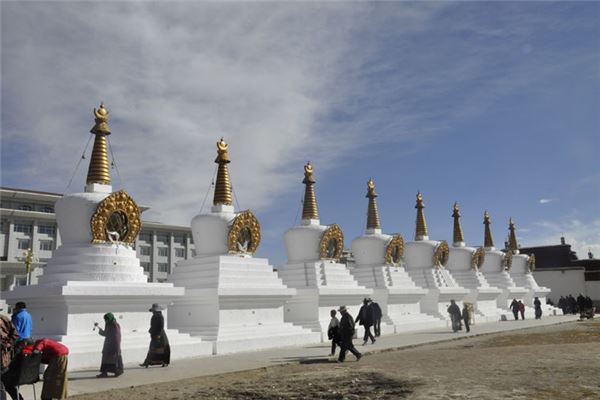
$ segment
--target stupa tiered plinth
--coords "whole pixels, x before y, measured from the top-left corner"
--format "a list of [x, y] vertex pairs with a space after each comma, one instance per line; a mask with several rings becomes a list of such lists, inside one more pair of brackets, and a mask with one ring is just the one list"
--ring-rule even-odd
[[311, 331], [284, 321], [284, 303], [296, 294], [295, 290], [284, 285], [266, 259], [252, 257], [260, 242], [260, 224], [251, 211], [235, 212], [232, 203], [232, 194], [227, 165], [229, 163], [227, 145], [222, 139], [217, 143], [218, 155], [216, 161], [219, 165], [212, 208], [210, 212], [193, 217], [191, 225], [197, 255], [192, 259], [180, 261], [168, 280], [187, 289], [185, 297], [175, 302], [169, 315], [169, 322], [181, 330], [213, 343], [213, 353], [219, 354], [268, 348], [315, 343], [320, 340], [320, 336]]
[[468, 295], [462, 301], [472, 303], [475, 313], [474, 317], [476, 321], [490, 322], [499, 320], [505, 311], [497, 307], [497, 299], [503, 291], [498, 288], [490, 286], [483, 274], [479, 270], [485, 260], [485, 250], [481, 247], [477, 249], [465, 245], [464, 237], [460, 223], [460, 211], [457, 203], [455, 203], [453, 209], [454, 226], [453, 233], [453, 245], [449, 249], [449, 257], [447, 267], [451, 274], [458, 284], [469, 291]]
[[[339, 226], [335, 224], [327, 226], [320, 223], [314, 190], [313, 167], [308, 163], [305, 167], [305, 193], [301, 225], [289, 229], [284, 236], [288, 259], [288, 263], [278, 268], [278, 273], [286, 285], [296, 289], [297, 294], [286, 303], [285, 320], [300, 325], [320, 334], [322, 340], [327, 340], [327, 331], [330, 320], [330, 310], [346, 304], [352, 316], [356, 317], [364, 298], [372, 296], [373, 291], [358, 284], [345, 265], [338, 262], [343, 249], [343, 234]], [[357, 326], [357, 334], [362, 336], [362, 329]]]
[[509, 221], [509, 242], [508, 251], [512, 253], [512, 260], [509, 272], [516, 285], [527, 289], [527, 293], [523, 296], [523, 301], [526, 307], [531, 307], [531, 317], [534, 317], [533, 309], [535, 297], [538, 297], [541, 303], [542, 310], [547, 314], [556, 314], [556, 308], [546, 304], [546, 297], [552, 291], [548, 288], [539, 286], [535, 280], [532, 273], [535, 268], [535, 255], [527, 255], [519, 253], [514, 224], [511, 217]]
[[[49, 337], [62, 342], [69, 347], [69, 369], [100, 367], [103, 338], [93, 331], [94, 322], [102, 322], [104, 313], [110, 312], [114, 313], [121, 327], [122, 339], [122, 354], [125, 362], [144, 361], [150, 340], [147, 332], [152, 314], [147, 310], [154, 302], [166, 306], [184, 294], [184, 290], [165, 283], [148, 283], [132, 245], [141, 227], [139, 207], [125, 191], [112, 192], [107, 154], [108, 112], [102, 105], [95, 111], [96, 123], [91, 132], [96, 135], [89, 168], [85, 192], [66, 195], [55, 203], [55, 210], [62, 243], [46, 266], [36, 285], [18, 287], [4, 295], [10, 304], [25, 300], [33, 319], [33, 338]], [[172, 329], [166, 329], [171, 347], [171, 359], [176, 359], [211, 354], [211, 346]]]
[[506, 268], [510, 268], [512, 257], [512, 253], [504, 253], [495, 249], [490, 226], [491, 222], [487, 210], [484, 214], [484, 223], [485, 227], [484, 236], [484, 246], [485, 256], [483, 264], [478, 268], [491, 286], [499, 288], [502, 292], [496, 301], [497, 307], [510, 313], [510, 305], [513, 300], [523, 300], [528, 291], [525, 287], [517, 286]]
[[450, 319], [447, 308], [450, 304], [450, 300], [460, 301], [468, 294], [467, 290], [459, 285], [445, 267], [448, 261], [449, 249], [446, 241], [434, 241], [428, 239], [427, 227], [423, 210], [424, 206], [421, 193], [417, 193], [417, 212], [415, 241], [406, 244], [405, 259], [407, 272], [417, 286], [425, 288], [429, 291], [420, 302], [421, 310], [436, 317], [449, 321]]
[[419, 302], [427, 294], [428, 290], [418, 287], [408, 275], [403, 264], [404, 240], [399, 234], [393, 235], [382, 234], [381, 226], [377, 208], [374, 182], [369, 179], [367, 196], [369, 200], [367, 226], [365, 234], [353, 240], [351, 247], [355, 262], [352, 272], [359, 284], [373, 290], [373, 300], [379, 304], [383, 312], [382, 323], [382, 333], [385, 333], [384, 323], [394, 328], [395, 333], [413, 330], [444, 326], [446, 321], [421, 312]]

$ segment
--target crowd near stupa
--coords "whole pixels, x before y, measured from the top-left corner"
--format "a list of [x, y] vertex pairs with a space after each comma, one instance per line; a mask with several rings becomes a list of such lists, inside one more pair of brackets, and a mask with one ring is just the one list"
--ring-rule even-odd
[[[68, 348], [68, 369], [90, 368], [106, 364], [100, 350], [111, 330], [97, 325], [99, 320], [119, 327], [119, 356], [129, 362], [138, 361], [147, 366], [157, 363], [165, 366], [174, 359], [319, 343], [332, 339], [332, 328], [346, 329], [350, 318], [359, 321], [353, 334], [366, 344], [380, 336], [425, 329], [454, 326], [454, 305], [465, 309], [470, 323], [496, 323], [512, 315], [515, 301], [524, 305], [524, 316], [533, 318], [536, 308], [548, 316], [556, 311], [545, 302], [550, 289], [539, 286], [534, 278], [535, 256], [520, 254], [513, 219], [509, 220], [509, 246], [504, 252], [495, 248], [489, 212], [482, 210], [482, 246], [469, 246], [462, 232], [460, 204], [449, 205], [448, 228], [453, 230], [452, 243], [429, 237], [426, 218], [426, 195], [418, 191], [415, 201], [416, 216], [414, 234], [407, 237], [383, 230], [377, 202], [376, 182], [370, 178], [366, 184], [366, 217], [364, 233], [350, 242], [354, 263], [351, 269], [342, 259], [346, 237], [338, 223], [322, 224], [318, 204], [318, 164], [299, 165], [298, 183], [305, 186], [301, 221], [283, 234], [287, 257], [285, 264], [274, 267], [268, 259], [254, 256], [261, 243], [261, 223], [251, 210], [238, 210], [234, 206], [231, 184], [229, 146], [224, 138], [215, 137], [217, 173], [211, 210], [195, 216], [190, 223], [196, 250], [194, 257], [179, 262], [166, 283], [149, 283], [132, 246], [141, 228], [140, 207], [126, 190], [112, 191], [106, 138], [111, 135], [108, 110], [102, 105], [94, 111], [94, 141], [84, 192], [65, 195], [56, 202], [56, 215], [62, 242], [35, 285], [17, 287], [3, 296], [11, 306], [24, 305], [31, 316], [32, 339], [47, 338]], [[150, 357], [148, 332], [152, 315], [151, 349], [161, 349], [163, 357]], [[341, 310], [341, 322], [334, 316]], [[377, 310], [367, 316], [365, 309]]]

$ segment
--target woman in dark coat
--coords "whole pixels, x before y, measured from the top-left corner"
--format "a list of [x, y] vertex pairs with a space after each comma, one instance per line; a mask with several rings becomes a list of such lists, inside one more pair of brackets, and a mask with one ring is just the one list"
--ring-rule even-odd
[[149, 331], [151, 338], [149, 349], [145, 361], [140, 366], [148, 367], [150, 365], [162, 365], [163, 367], [169, 365], [170, 361], [170, 348], [167, 336], [164, 329], [164, 318], [161, 311], [163, 309], [157, 304], [153, 304], [151, 309], [149, 311], [153, 312], [153, 315], [151, 319], [151, 325]]
[[535, 319], [541, 319], [542, 315], [541, 301], [540, 301], [538, 297], [535, 297], [534, 303], [535, 311]]
[[99, 328], [99, 334], [105, 337], [102, 352], [102, 358], [100, 370], [101, 373], [96, 377], [100, 378], [107, 377], [109, 372], [114, 373], [115, 377], [120, 376], [123, 372], [123, 364], [121, 352], [121, 333], [120, 326], [111, 312], [104, 315], [105, 329]]

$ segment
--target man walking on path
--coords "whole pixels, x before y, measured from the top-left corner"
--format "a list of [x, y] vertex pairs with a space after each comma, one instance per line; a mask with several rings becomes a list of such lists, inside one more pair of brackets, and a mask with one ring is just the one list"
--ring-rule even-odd
[[339, 346], [341, 348], [339, 333], [340, 322], [336, 316], [336, 310], [332, 309], [330, 312], [331, 319], [328, 328], [328, 338], [332, 341], [331, 348], [330, 357], [335, 355], [336, 346]]
[[451, 319], [453, 332], [456, 332], [461, 329], [461, 311], [457, 304], [456, 305], [455, 300], [451, 299], [453, 300], [450, 300], [451, 303], [447, 310], [449, 314]]
[[467, 303], [463, 303], [462, 317], [466, 330], [467, 333], [471, 332], [470, 331], [470, 312]]
[[31, 338], [32, 326], [32, 320], [31, 316], [27, 310], [25, 302], [17, 302], [15, 305], [15, 309], [12, 316], [12, 322], [16, 329], [19, 336], [18, 342], [20, 341]]
[[525, 307], [524, 303], [520, 300], [518, 302], [519, 311], [521, 315], [522, 320], [524, 320]]
[[538, 297], [535, 297], [534, 303], [535, 311], [535, 319], [541, 319], [542, 315], [541, 301], [540, 301]]
[[341, 306], [339, 310], [342, 316], [340, 322], [340, 326], [339, 330], [341, 342], [341, 347], [338, 362], [344, 362], [345, 358], [346, 352], [349, 351], [356, 357], [357, 361], [362, 357], [361, 353], [357, 351], [352, 342], [355, 331], [355, 325], [353, 317], [348, 313], [346, 306]]
[[370, 330], [373, 325], [374, 320], [373, 309], [370, 303], [370, 299], [365, 298], [357, 316], [355, 322], [359, 322], [359, 324], [363, 326], [365, 331], [363, 341], [363, 346], [367, 344], [369, 337], [374, 345], [375, 342], [375, 338]]
[[374, 333], [377, 338], [381, 335], [381, 330], [380, 328], [382, 315], [382, 311], [378, 303], [372, 301], [371, 305], [373, 309], [374, 325]]
[[513, 300], [511, 303], [510, 307], [513, 313], [515, 320], [518, 320], [519, 308], [519, 304], [516, 299], [513, 299]]

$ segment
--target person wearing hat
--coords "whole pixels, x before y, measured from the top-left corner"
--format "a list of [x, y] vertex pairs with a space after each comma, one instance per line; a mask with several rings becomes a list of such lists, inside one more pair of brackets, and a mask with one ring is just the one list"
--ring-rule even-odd
[[146, 359], [140, 366], [147, 367], [151, 365], [161, 365], [164, 367], [170, 364], [170, 348], [167, 336], [164, 329], [164, 318], [161, 311], [164, 309], [158, 304], [156, 303], [148, 310], [153, 313], [150, 326], [149, 333], [151, 337], [151, 340]]
[[339, 335], [341, 342], [341, 346], [339, 355], [338, 360], [340, 363], [345, 361], [345, 356], [347, 351], [349, 351], [356, 357], [357, 361], [362, 357], [361, 353], [357, 351], [352, 342], [355, 331], [355, 323], [353, 317], [349, 313], [346, 306], [341, 306], [339, 310], [342, 316], [340, 321], [339, 328]]
[[32, 326], [32, 318], [30, 314], [27, 310], [24, 302], [20, 301], [15, 304], [15, 308], [11, 318], [12, 322], [16, 329], [19, 335], [19, 339], [16, 341], [20, 341], [31, 338]]
[[364, 327], [365, 331], [363, 341], [363, 347], [368, 343], [370, 337], [372, 344], [374, 344], [376, 340], [371, 332], [371, 328], [374, 322], [374, 315], [372, 306], [369, 298], [365, 298], [357, 316], [355, 322], [357, 322]]
[[[104, 315], [105, 327], [104, 329], [99, 327], [99, 334], [105, 337], [102, 352], [102, 358], [100, 370], [100, 374], [95, 377], [100, 378], [108, 377], [108, 372], [113, 373], [115, 377], [117, 377], [123, 374], [123, 364], [121, 352], [121, 333], [120, 326], [116, 320], [114, 314], [109, 312]], [[96, 322], [94, 326], [99, 326]]]

